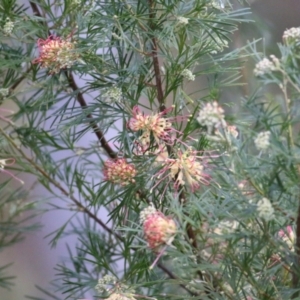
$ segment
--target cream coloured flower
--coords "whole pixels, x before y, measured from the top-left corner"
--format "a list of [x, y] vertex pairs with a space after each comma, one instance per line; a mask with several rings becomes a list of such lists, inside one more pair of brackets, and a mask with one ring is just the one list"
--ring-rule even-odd
[[186, 186], [190, 188], [192, 192], [200, 188], [201, 184], [208, 184], [209, 182], [210, 176], [204, 172], [204, 166], [201, 162], [201, 157], [197, 156], [197, 151], [188, 150], [184, 152], [178, 150], [175, 158], [167, 158], [163, 163], [162, 161], [163, 166], [161, 170], [153, 176], [153, 179], [157, 179], [157, 183], [150, 189], [152, 190], [158, 185], [165, 179], [169, 179], [168, 180], [167, 184], [173, 180], [175, 189], [178, 189], [183, 186]]
[[260, 151], [264, 151], [269, 148], [270, 144], [270, 138], [271, 132], [269, 131], [263, 131], [265, 132], [260, 132], [254, 140], [255, 145], [258, 150]]
[[289, 45], [296, 42], [300, 42], [300, 27], [292, 27], [292, 28], [285, 30], [282, 37], [285, 44]]
[[200, 110], [197, 119], [200, 125], [208, 127], [207, 128], [209, 133], [211, 133], [213, 129], [218, 127], [220, 126], [225, 127], [226, 123], [224, 117], [224, 110], [220, 107], [216, 101], [213, 101], [215, 102], [205, 104]]
[[136, 182], [134, 178], [137, 172], [134, 165], [132, 164], [128, 164], [125, 159], [121, 158], [115, 160], [111, 159], [107, 160], [104, 164], [104, 169], [103, 171], [106, 182], [107, 181], [124, 186]]
[[271, 73], [271, 72], [276, 70], [276, 66], [274, 63], [273, 58], [272, 61], [267, 58], [264, 58], [255, 65], [255, 69], [253, 71], [255, 76], [262, 76]]
[[181, 75], [185, 78], [190, 81], [194, 81], [195, 79], [195, 75], [188, 69], [184, 69], [181, 73]]
[[274, 217], [274, 209], [271, 203], [268, 198], [263, 197], [265, 198], [260, 199], [257, 204], [257, 209], [258, 215], [259, 217], [264, 219], [267, 221], [269, 221], [273, 219]]
[[178, 24], [183, 25], [187, 25], [189, 22], [189, 18], [184, 17], [180, 16], [177, 17]]

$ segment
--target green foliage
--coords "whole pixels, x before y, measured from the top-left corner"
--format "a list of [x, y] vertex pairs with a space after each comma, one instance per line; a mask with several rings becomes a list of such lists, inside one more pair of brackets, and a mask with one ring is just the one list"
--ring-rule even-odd
[[[6, 248], [9, 247], [22, 240], [25, 234], [40, 227], [37, 223], [33, 223], [32, 219], [37, 215], [38, 211], [34, 212], [35, 208], [35, 202], [31, 201], [26, 201], [28, 194], [25, 190], [19, 188], [14, 190], [9, 186], [9, 182], [7, 181], [0, 184], [0, 253]], [[0, 287], [8, 289], [12, 287], [15, 276], [8, 275], [9, 271], [7, 270], [12, 263], [4, 264], [2, 261], [0, 268]]]
[[[33, 1], [21, 6], [17, 3], [1, 0], [0, 10], [2, 26], [0, 49], [0, 98], [3, 103], [13, 103], [16, 107], [14, 113], [1, 108], [1, 146], [0, 169], [17, 180], [9, 170], [32, 174], [52, 196], [61, 200], [58, 205], [49, 200], [49, 209], [72, 211], [62, 226], [47, 236], [54, 247], [65, 236], [76, 235], [78, 244], [67, 247], [69, 259], [56, 266], [57, 274], [52, 290], [39, 287], [48, 299], [59, 299], [61, 292], [65, 299], [104, 297], [111, 299], [291, 299], [297, 297], [299, 278], [300, 237], [294, 231], [300, 231], [300, 217], [295, 211], [299, 204], [299, 155], [298, 100], [300, 91], [299, 62], [300, 33], [294, 32], [279, 45], [281, 58], [272, 57], [262, 64], [255, 42], [233, 51], [227, 49], [240, 22], [248, 22], [249, 9], [232, 1], [212, 0], [168, 1], [83, 1], [67, 0], [59, 2]], [[252, 55], [259, 60], [254, 72], [262, 81], [261, 88], [246, 98], [224, 99], [228, 90], [245, 83], [240, 75], [243, 61]], [[19, 213], [33, 208], [33, 203], [24, 202], [1, 221], [0, 248], [18, 241], [21, 233], [35, 227], [24, 225]], [[7, 205], [17, 205], [21, 195], [20, 191], [8, 191], [6, 182], [0, 188], [1, 198], [0, 211], [7, 211]], [[281, 93], [275, 97], [264, 94], [267, 84], [277, 85]], [[8, 287], [11, 278], [4, 273], [5, 266], [0, 269], [0, 286]], [[155, 238], [149, 232], [150, 216], [161, 231]], [[147, 207], [158, 211], [140, 220]], [[235, 105], [238, 101], [243, 110], [236, 115]], [[162, 248], [152, 247], [153, 238]], [[161, 235], [167, 239], [157, 241]], [[176, 234], [171, 233], [176, 226]]]

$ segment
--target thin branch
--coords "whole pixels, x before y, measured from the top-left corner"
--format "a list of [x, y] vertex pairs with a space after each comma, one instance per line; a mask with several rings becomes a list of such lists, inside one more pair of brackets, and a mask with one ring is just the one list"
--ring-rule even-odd
[[[175, 280], [179, 280], [169, 269], [160, 263], [158, 263], [157, 266], [166, 273], [169, 277], [170, 278]], [[192, 296], [197, 296], [199, 295], [189, 290], [185, 285], [181, 284], [178, 285], [181, 287], [185, 290]]]
[[[104, 229], [105, 231], [114, 236], [114, 237], [124, 243], [124, 238], [120, 235], [110, 228], [103, 222], [94, 214], [83, 205], [82, 205], [80, 201], [76, 199], [73, 195], [61, 186], [57, 181], [53, 179], [38, 165], [21, 150], [10, 137], [6, 134], [4, 130], [0, 126], [0, 131], [3, 136], [8, 140], [15, 150], [19, 152], [22, 157], [28, 162], [42, 175], [51, 183], [57, 188], [66, 196], [77, 206], [78, 210], [85, 213]], [[172, 279], [177, 279], [173, 273], [160, 263], [156, 265], [162, 270]], [[185, 285], [179, 284], [180, 286], [192, 295], [196, 296], [196, 294], [187, 289]], [[138, 249], [130, 248], [135, 251]]]
[[[114, 159], [118, 156], [110, 146], [105, 138], [103, 133], [100, 129], [97, 124], [93, 119], [93, 117], [90, 113], [85, 116], [92, 121], [89, 122], [91, 126], [98, 139], [101, 144], [101, 145], [106, 152], [110, 158]], [[66, 71], [65, 73], [69, 84], [73, 91], [77, 93], [77, 100], [83, 110], [83, 111], [88, 108], [87, 104], [84, 98], [82, 93], [80, 92], [71, 71], [68, 75]]]
[[[12, 141], [13, 146], [17, 149], [24, 158], [30, 163], [46, 178], [65, 195], [69, 197], [78, 208], [79, 210], [84, 212], [97, 222], [100, 226], [104, 228], [107, 232], [111, 234], [121, 241], [123, 241], [123, 237], [118, 234], [108, 227], [106, 225], [84, 206], [71, 194], [67, 191], [56, 181], [49, 177], [47, 173], [37, 165], [36, 166], [35, 162], [25, 155], [22, 150], [19, 149], [16, 144]], [[165, 110], [164, 98], [162, 86], [162, 82], [160, 72], [160, 68], [157, 54], [158, 50], [157, 41], [154, 36], [152, 40], [153, 46], [152, 51], [153, 63], [155, 75], [157, 92], [157, 97], [160, 107], [160, 112]], [[87, 118], [91, 119], [90, 124], [93, 130], [105, 151], [111, 158], [115, 159], [117, 155], [112, 149], [109, 145], [105, 138], [103, 133], [93, 119], [92, 114], [87, 114]], [[83, 110], [88, 107], [83, 95], [79, 90], [71, 71], [68, 75], [66, 71], [65, 73], [69, 84], [73, 91], [77, 93], [77, 100]], [[163, 265], [160, 262], [156, 265], [162, 270], [172, 279], [177, 279], [175, 275]], [[42, 17], [37, 6], [35, 3], [29, 2], [35, 15]], [[154, 19], [155, 13], [153, 10], [153, 4], [152, 0], [149, 0], [150, 8], [150, 19]], [[178, 284], [192, 296], [198, 296], [188, 289], [182, 284]], [[142, 192], [138, 191], [138, 193], [143, 199], [144, 197]], [[151, 21], [153, 29], [154, 23]], [[49, 31], [49, 35], [51, 34]], [[0, 129], [3, 132], [1, 128]]]
[[285, 110], [286, 113], [288, 117], [288, 139], [289, 145], [290, 147], [294, 147], [293, 135], [293, 131], [291, 121], [291, 117], [290, 102], [291, 102], [288, 96], [287, 88], [288, 80], [287, 76], [284, 71], [283, 74], [283, 82], [280, 86], [284, 96]]
[[27, 73], [28, 75], [29, 73], [32, 69], [32, 64], [22, 75], [21, 77], [17, 79], [15, 83], [9, 88], [10, 92], [13, 92], [18, 86], [26, 77]]
[[[153, 61], [154, 73], [156, 84], [157, 93], [157, 97], [159, 104], [159, 108], [160, 112], [164, 111], [166, 108], [164, 102], [164, 95], [162, 85], [162, 81], [160, 71], [160, 67], [158, 57], [158, 47], [157, 38], [153, 36], [152, 41], [152, 57]], [[154, 2], [153, 0], [149, 0], [149, 9], [150, 27], [154, 32], [155, 28], [155, 21], [154, 23], [155, 17]]]
[[[114, 159], [118, 156], [117, 155], [110, 146], [105, 138], [103, 133], [100, 129], [97, 124], [93, 119], [93, 117], [91, 114], [87, 114], [87, 118], [91, 119], [90, 124], [100, 143], [104, 150], [105, 150], [107, 154], [110, 158]], [[77, 93], [77, 100], [83, 110], [87, 108], [88, 107], [83, 95], [79, 90], [71, 71], [68, 75], [66, 71], [65, 74], [69, 84], [73, 91]], [[36, 16], [42, 17], [37, 5], [33, 2], [30, 2], [31, 7], [33, 11]], [[48, 31], [48, 35], [50, 35], [51, 34], [49, 30]]]
[[[42, 18], [43, 18], [42, 14], [40, 12], [36, 3], [29, 1], [31, 8], [35, 16]], [[42, 21], [41, 19], [40, 24], [42, 25], [46, 27], [47, 27], [47, 23]], [[51, 33], [48, 29], [48, 34], [50, 37]]]
[[53, 185], [62, 192], [62, 194], [68, 197], [77, 206], [78, 210], [84, 212], [103, 228], [106, 231], [120, 240], [124, 239], [112, 229], [110, 228], [101, 220], [86, 207], [69, 192], [64, 188], [61, 185], [61, 184], [49, 176], [46, 171], [41, 168], [36, 162], [25, 154], [17, 145], [6, 133], [0, 126], [0, 131], [2, 135], [6, 138], [17, 152], [28, 162], [42, 175]]

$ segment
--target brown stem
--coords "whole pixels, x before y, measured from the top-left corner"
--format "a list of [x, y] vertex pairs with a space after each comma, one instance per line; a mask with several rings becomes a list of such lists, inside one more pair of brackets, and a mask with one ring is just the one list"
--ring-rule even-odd
[[[162, 81], [160, 71], [160, 67], [158, 57], [158, 47], [157, 38], [153, 36], [152, 41], [152, 57], [153, 61], [154, 73], [156, 84], [157, 94], [157, 98], [160, 106], [159, 109], [162, 113], [166, 108], [164, 102], [164, 95], [162, 85]], [[149, 0], [149, 9], [150, 27], [153, 32], [155, 29], [155, 24], [154, 19], [155, 21], [155, 15], [154, 4], [153, 0]]]
[[[176, 280], [178, 280], [178, 278], [168, 269], [163, 265], [160, 263], [158, 263], [157, 266], [166, 273], [169, 277], [170, 278]], [[197, 294], [189, 290], [185, 285], [181, 284], [178, 285], [180, 286], [185, 290], [191, 295], [193, 296], [197, 296]]]
[[28, 75], [29, 73], [32, 69], [32, 64], [22, 75], [21, 77], [17, 79], [15, 83], [9, 88], [10, 92], [13, 92], [18, 86], [26, 77], [27, 73]]
[[[35, 162], [28, 157], [23, 153], [26, 156], [24, 157], [28, 162], [33, 163], [37, 170], [44, 176], [65, 195], [69, 197], [78, 208], [79, 210], [84, 212], [99, 224], [101, 227], [121, 241], [123, 241], [123, 237], [118, 234], [110, 228], [105, 225], [98, 217], [91, 212], [77, 200], [74, 196], [69, 193], [57, 182], [49, 177], [45, 171], [35, 164]], [[153, 62], [156, 81], [157, 95], [158, 100], [160, 105], [160, 111], [166, 110], [165, 109], [163, 91], [158, 59], [157, 54], [157, 50], [158, 50], [156, 38], [152, 38], [153, 46], [152, 52], [153, 58]], [[90, 124], [93, 130], [101, 144], [101, 145], [109, 156], [114, 159], [118, 156], [116, 154], [112, 149], [107, 142], [105, 138], [103, 133], [93, 119], [92, 114], [87, 114], [87, 118], [91, 119]], [[77, 100], [83, 110], [88, 107], [86, 102], [82, 94], [79, 90], [77, 85], [71, 72], [68, 74], [65, 72], [68, 82], [73, 91], [77, 93]], [[156, 265], [162, 270], [172, 279], [177, 279], [175, 275], [163, 265], [160, 262]], [[30, 2], [33, 11], [36, 16], [41, 16], [41, 15], [37, 6], [35, 3]], [[186, 290], [189, 294], [193, 296], [198, 296], [191, 291], [183, 284], [179, 284], [182, 288]], [[151, 18], [153, 18], [153, 14], [152, 7], [153, 5], [151, 0], [149, 0], [151, 13], [150, 11]], [[145, 197], [142, 192], [138, 191], [138, 193], [141, 197]], [[15, 145], [17, 147], [18, 151], [22, 151]]]
[[[189, 241], [193, 247], [196, 252], [196, 256], [198, 260], [200, 258], [197, 252], [198, 252], [198, 248], [195, 231], [193, 229], [191, 225], [191, 224], [188, 223], [186, 226], [186, 230], [189, 240]], [[182, 190], [180, 194], [180, 199], [183, 204], [187, 202], [186, 197], [183, 190]], [[200, 279], [203, 280], [204, 278], [204, 277], [201, 271], [199, 270], [197, 273]], [[206, 293], [209, 294], [209, 291], [206, 290]]]
[[[29, 1], [31, 8], [35, 16], [41, 17], [41, 18], [43, 17], [38, 8], [37, 4], [33, 2]], [[39, 23], [44, 26], [47, 27], [47, 26], [46, 22], [40, 21]], [[51, 33], [48, 29], [48, 34], [50, 37]]]
[[85, 213], [94, 220], [104, 229], [109, 233], [117, 238], [121, 240], [123, 240], [123, 238], [113, 230], [110, 228], [101, 220], [86, 207], [69, 192], [64, 188], [61, 185], [61, 184], [52, 178], [32, 159], [25, 154], [5, 132], [0, 126], [0, 131], [3, 136], [7, 139], [14, 148], [14, 149], [18, 151], [22, 157], [34, 167], [36, 171], [37, 171], [42, 175], [52, 184], [59, 190], [61, 191], [61, 193], [71, 199], [72, 201], [76, 206], [78, 210], [83, 212]]
[[[152, 57], [153, 61], [154, 73], [156, 84], [157, 94], [157, 98], [160, 106], [159, 109], [162, 113], [166, 108], [164, 102], [164, 97], [162, 85], [162, 81], [160, 71], [160, 67], [158, 57], [158, 47], [157, 38], [153, 36], [152, 41]], [[153, 32], [155, 29], [155, 14], [154, 5], [155, 5], [153, 0], [149, 0], [149, 9], [150, 27]], [[190, 224], [188, 224], [186, 228], [188, 236], [189, 239], [194, 249], [197, 251], [197, 243], [195, 234]], [[185, 196], [182, 190], [180, 197], [183, 203], [186, 202]], [[201, 271], [199, 271], [198, 274], [202, 281], [203, 277], [203, 276]], [[168, 147], [168, 151], [170, 155], [172, 150]]]
[[[93, 117], [90, 113], [85, 116], [92, 121], [89, 122], [91, 126], [98, 139], [101, 144], [101, 145], [106, 152], [110, 158], [114, 159], [117, 158], [117, 155], [110, 146], [105, 138], [103, 133], [100, 129], [97, 124], [93, 119]], [[83, 96], [83, 95], [79, 90], [77, 85], [71, 72], [68, 75], [65, 71], [66, 76], [68, 80], [69, 84], [73, 91], [77, 93], [77, 100], [80, 105], [84, 111], [88, 106]]]
[[[100, 129], [97, 124], [93, 119], [93, 117], [91, 114], [87, 114], [87, 118], [91, 119], [90, 124], [99, 141], [109, 157], [113, 159], [114, 159], [118, 156], [117, 155], [110, 146], [106, 140], [103, 133]], [[88, 107], [86, 102], [82, 94], [79, 90], [77, 85], [71, 72], [68, 75], [66, 71], [65, 74], [68, 80], [68, 82], [73, 91], [77, 93], [77, 100], [83, 110], [87, 108]], [[33, 11], [36, 16], [42, 17], [37, 5], [33, 2], [29, 2]], [[48, 30], [48, 34], [50, 35], [51, 34]]]

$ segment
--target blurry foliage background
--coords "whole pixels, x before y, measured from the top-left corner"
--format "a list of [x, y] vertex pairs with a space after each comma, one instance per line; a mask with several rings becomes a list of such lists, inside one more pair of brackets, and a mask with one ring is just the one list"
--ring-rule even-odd
[[[55, 249], [50, 249], [49, 240], [45, 236], [61, 225], [68, 216], [68, 212], [62, 212], [54, 211], [35, 218], [45, 226], [41, 230], [27, 234], [26, 239], [20, 243], [16, 244], [0, 254], [0, 260], [2, 265], [12, 262], [15, 264], [10, 268], [9, 274], [17, 276], [15, 284], [10, 291], [4, 290], [0, 290], [0, 300], [20, 300], [25, 299], [24, 295], [38, 295], [39, 293], [35, 288], [35, 284], [45, 287], [47, 287], [49, 281], [53, 279], [55, 273], [54, 266], [68, 253], [64, 243], [75, 244], [76, 241], [71, 239], [64, 239], [59, 242]], [[230, 48], [233, 49], [246, 45], [247, 41], [263, 38], [258, 44], [258, 50], [264, 52], [268, 55], [273, 54], [277, 54], [278, 49], [275, 44], [281, 41], [283, 32], [286, 28], [296, 27], [300, 26], [300, 0], [260, 0], [250, 2], [252, 13], [251, 17], [255, 22], [242, 24], [239, 31], [235, 33]], [[247, 82], [247, 86], [231, 89], [222, 95], [221, 99], [225, 101], [236, 102], [235, 113], [238, 113], [240, 97], [245, 96], [253, 90], [256, 86], [256, 81], [254, 80], [253, 73], [254, 62], [245, 62], [245, 68], [242, 76], [242, 81]], [[31, 199], [43, 192], [38, 186], [32, 191]], [[22, 178], [26, 180], [26, 186], [30, 186], [33, 181], [33, 178]], [[194, 85], [199, 85], [199, 81], [190, 85], [192, 90]], [[272, 93], [276, 92], [276, 90], [272, 90]]]

